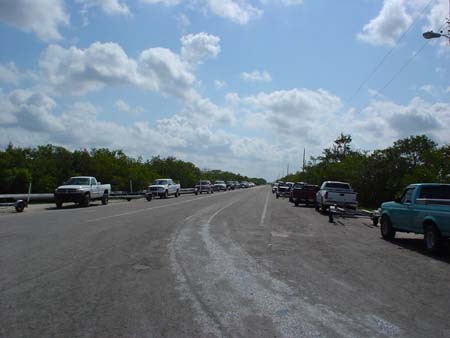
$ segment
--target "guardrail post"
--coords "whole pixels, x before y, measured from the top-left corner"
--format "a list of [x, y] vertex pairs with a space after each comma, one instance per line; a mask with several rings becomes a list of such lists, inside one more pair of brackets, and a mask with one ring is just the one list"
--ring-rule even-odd
[[30, 181], [28, 190], [27, 203], [27, 207], [30, 201], [30, 198], [32, 186], [32, 182], [31, 183]]
[[133, 191], [132, 180], [129, 181], [130, 185], [130, 193], [134, 192]]

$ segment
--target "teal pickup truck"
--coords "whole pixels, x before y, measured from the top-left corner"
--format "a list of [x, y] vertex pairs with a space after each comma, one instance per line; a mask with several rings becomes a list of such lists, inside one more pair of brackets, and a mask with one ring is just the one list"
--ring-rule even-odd
[[396, 232], [410, 232], [420, 234], [424, 234], [424, 241], [427, 251], [431, 252], [435, 252], [439, 250], [444, 240], [450, 237], [450, 184], [431, 183], [427, 184], [413, 184], [406, 187], [401, 197], [391, 202], [386, 202], [381, 205], [381, 234], [384, 239], [390, 240], [395, 237]]

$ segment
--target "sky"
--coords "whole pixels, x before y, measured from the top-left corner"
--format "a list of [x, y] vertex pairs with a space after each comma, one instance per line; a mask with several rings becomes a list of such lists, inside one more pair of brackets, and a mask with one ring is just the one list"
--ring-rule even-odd
[[0, 148], [12, 143], [17, 146], [58, 145], [71, 149], [100, 148], [121, 149], [132, 157], [173, 156], [191, 162], [204, 169], [221, 169], [273, 180], [285, 174], [288, 164], [292, 173], [300, 168], [304, 149], [307, 157], [319, 155], [341, 133], [352, 135], [354, 149], [367, 150], [387, 148], [395, 141], [412, 135], [425, 134], [440, 144], [450, 143], [450, 45], [447, 39], [424, 40], [423, 31], [445, 29], [449, 10], [449, 0], [127, 0], [0, 0]]

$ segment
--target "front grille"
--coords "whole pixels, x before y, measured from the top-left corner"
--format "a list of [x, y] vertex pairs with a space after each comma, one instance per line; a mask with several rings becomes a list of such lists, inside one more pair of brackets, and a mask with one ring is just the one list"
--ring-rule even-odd
[[58, 189], [57, 192], [62, 193], [72, 193], [77, 192], [77, 189], [69, 188], [65, 188], [67, 189]]

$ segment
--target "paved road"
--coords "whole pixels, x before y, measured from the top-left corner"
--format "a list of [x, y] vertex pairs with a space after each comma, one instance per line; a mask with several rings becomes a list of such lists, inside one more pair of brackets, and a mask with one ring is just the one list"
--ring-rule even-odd
[[28, 337], [106, 337], [440, 337], [450, 337], [450, 268], [448, 256], [436, 258], [425, 255], [418, 236], [404, 236], [392, 243], [381, 240], [378, 229], [365, 220], [339, 220], [334, 224], [310, 208], [296, 207], [282, 199], [276, 200], [266, 187], [198, 196], [186, 195], [176, 199], [111, 203], [107, 206], [57, 209], [34, 207], [21, 214], [3, 212], [0, 216], [0, 336], [5, 338]]

